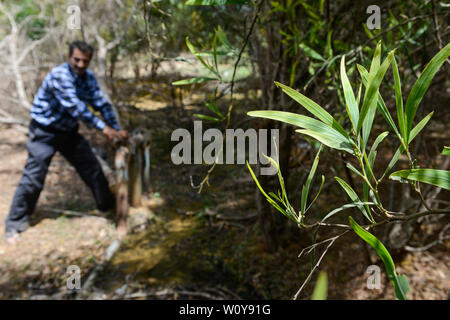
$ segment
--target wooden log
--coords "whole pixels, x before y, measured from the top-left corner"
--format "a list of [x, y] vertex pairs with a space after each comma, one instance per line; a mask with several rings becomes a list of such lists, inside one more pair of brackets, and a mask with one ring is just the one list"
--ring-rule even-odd
[[130, 202], [131, 206], [136, 207], [141, 206], [142, 192], [142, 174], [141, 176], [142, 168], [142, 154], [141, 149], [136, 141], [133, 145], [130, 145], [130, 181], [129, 185], [130, 197]]
[[143, 155], [143, 163], [144, 163], [142, 175], [143, 177], [143, 190], [147, 193], [150, 189], [150, 145], [148, 140], [148, 145], [144, 146]]
[[131, 133], [131, 137], [129, 141], [130, 145], [130, 180], [129, 184], [130, 198], [130, 202], [133, 207], [141, 206], [142, 193], [148, 190], [150, 182], [150, 151], [149, 147], [150, 139], [150, 134], [145, 128], [138, 128]]
[[116, 151], [115, 159], [116, 181], [116, 221], [118, 233], [120, 238], [126, 235], [128, 228], [128, 213], [129, 209], [128, 198], [128, 174], [129, 154], [129, 149], [123, 146]]

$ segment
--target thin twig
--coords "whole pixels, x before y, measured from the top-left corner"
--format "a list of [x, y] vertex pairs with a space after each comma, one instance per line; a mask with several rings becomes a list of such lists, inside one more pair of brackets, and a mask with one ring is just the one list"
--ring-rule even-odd
[[[431, 4], [433, 20], [433, 24], [436, 41], [438, 46], [439, 50], [443, 50], [443, 46], [441, 38], [439, 31], [439, 26], [438, 24], [436, 11], [435, 4], [435, 0], [431, 0]], [[448, 59], [446, 59], [446, 61], [449, 65], [450, 64], [450, 60]]]
[[81, 212], [70, 210], [61, 209], [44, 207], [43, 210], [55, 213], [59, 213], [60, 214], [73, 216], [84, 217], [95, 218], [99, 219], [108, 220], [105, 217]]
[[447, 224], [441, 231], [439, 234], [438, 239], [426, 245], [421, 247], [417, 247], [405, 246], [405, 250], [412, 252], [418, 252], [425, 251], [429, 249], [434, 246], [444, 242], [446, 240], [450, 239], [450, 235], [445, 236], [444, 234], [450, 226], [450, 224]]
[[312, 269], [307, 278], [302, 285], [295, 295], [294, 294], [293, 300], [297, 300], [297, 298], [298, 296], [309, 281], [312, 275], [319, 265], [320, 265], [321, 261], [333, 243], [339, 238], [348, 232], [350, 231], [348, 230], [339, 235], [329, 239], [327, 240], [331, 243], [327, 246], [317, 262]]

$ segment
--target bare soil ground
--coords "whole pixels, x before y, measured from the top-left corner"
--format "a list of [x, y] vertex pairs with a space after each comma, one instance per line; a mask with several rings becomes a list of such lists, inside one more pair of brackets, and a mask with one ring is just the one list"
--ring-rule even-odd
[[[0, 298], [28, 298], [39, 293], [53, 293], [65, 284], [63, 280], [66, 276], [67, 267], [71, 265], [82, 265], [86, 271], [97, 262], [102, 260], [105, 248], [116, 236], [116, 232], [113, 222], [103, 217], [77, 216], [62, 215], [52, 209], [84, 211], [95, 209], [95, 204], [89, 190], [84, 184], [70, 164], [60, 155], [56, 154], [52, 161], [43, 191], [40, 197], [38, 205], [31, 221], [31, 227], [23, 233], [19, 244], [15, 246], [9, 246], [2, 240], [0, 244]], [[3, 234], [5, 220], [17, 185], [20, 179], [27, 155], [26, 146], [27, 136], [13, 127], [2, 127], [0, 131], [0, 228]]]

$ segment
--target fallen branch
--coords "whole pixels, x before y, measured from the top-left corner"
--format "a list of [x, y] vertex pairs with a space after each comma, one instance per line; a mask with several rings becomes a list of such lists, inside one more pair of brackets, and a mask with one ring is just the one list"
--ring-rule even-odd
[[102, 263], [96, 265], [88, 277], [83, 286], [77, 293], [76, 298], [77, 300], [85, 298], [87, 295], [87, 291], [91, 288], [95, 281], [99, 273], [103, 270], [106, 263], [109, 262], [114, 255], [119, 249], [121, 244], [121, 240], [115, 239], [107, 248], [104, 255], [105, 259]]
[[105, 217], [81, 212], [70, 210], [60, 209], [54, 208], [50, 208], [44, 207], [43, 210], [51, 212], [58, 213], [64, 215], [74, 216], [83, 217], [95, 218], [104, 220], [108, 220]]
[[13, 124], [20, 125], [26, 127], [28, 126], [28, 123], [20, 119], [14, 118], [0, 118], [0, 123], [5, 124]]
[[441, 231], [439, 234], [438, 239], [426, 245], [421, 247], [417, 247], [405, 246], [405, 250], [407, 251], [414, 252], [420, 252], [425, 251], [431, 248], [432, 247], [445, 242], [446, 240], [450, 239], [450, 235], [445, 235], [446, 231], [450, 228], [450, 224], [447, 224]]
[[[195, 291], [183, 289], [178, 289], [166, 288], [148, 292], [139, 292], [126, 295], [119, 299], [131, 299], [142, 298], [155, 297], [159, 298], [167, 296], [172, 296], [176, 298], [180, 296], [196, 297], [203, 298], [211, 300], [226, 300], [235, 299], [242, 300], [239, 296], [227, 289], [222, 287], [217, 288], [202, 288], [201, 291]], [[205, 291], [215, 292], [215, 294], [209, 293]]]

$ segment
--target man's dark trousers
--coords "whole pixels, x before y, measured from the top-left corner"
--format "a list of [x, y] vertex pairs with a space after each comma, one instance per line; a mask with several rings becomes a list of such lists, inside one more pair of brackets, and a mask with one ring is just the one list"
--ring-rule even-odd
[[56, 151], [60, 152], [74, 167], [83, 180], [91, 189], [97, 205], [98, 209], [105, 211], [114, 208], [114, 196], [110, 190], [105, 176], [98, 161], [92, 151], [86, 139], [77, 132], [77, 128], [70, 132], [63, 132], [43, 126], [32, 120], [29, 127], [30, 136], [27, 143], [28, 157], [23, 174], [15, 193], [9, 214], [6, 220], [6, 232], [11, 231], [21, 231], [21, 227], [27, 223], [34, 209], [44, 185], [46, 175], [52, 158]]

